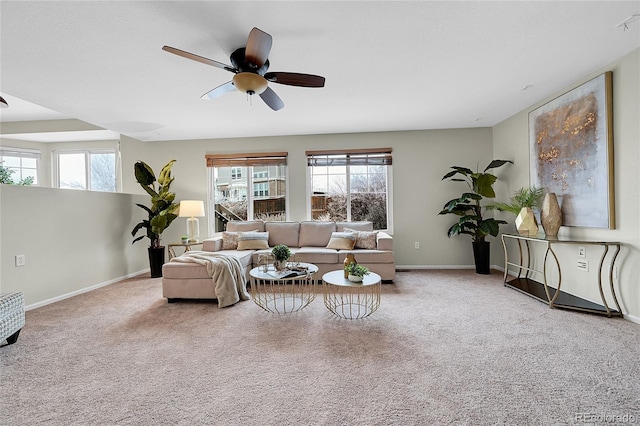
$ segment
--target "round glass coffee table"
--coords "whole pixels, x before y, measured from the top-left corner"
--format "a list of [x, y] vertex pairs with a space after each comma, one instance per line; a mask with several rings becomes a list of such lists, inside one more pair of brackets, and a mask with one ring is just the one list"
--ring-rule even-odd
[[264, 310], [268, 312], [281, 314], [299, 311], [309, 305], [316, 297], [317, 280], [316, 275], [318, 271], [318, 266], [308, 263], [297, 263], [295, 267], [307, 270], [299, 275], [289, 277], [287, 271], [278, 273], [272, 265], [253, 268], [250, 272], [251, 283], [251, 293], [253, 301]]
[[345, 278], [343, 269], [325, 273], [322, 278], [323, 282], [323, 289], [324, 303], [328, 310], [337, 316], [348, 319], [357, 319], [364, 318], [370, 315], [378, 309], [380, 305], [381, 293], [381, 277], [377, 274], [371, 272], [363, 277], [363, 281], [359, 283], [352, 282]]

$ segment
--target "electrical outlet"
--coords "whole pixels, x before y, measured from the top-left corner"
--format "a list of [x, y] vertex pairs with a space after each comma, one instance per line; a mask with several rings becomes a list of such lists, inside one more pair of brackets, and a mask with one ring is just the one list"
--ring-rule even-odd
[[583, 258], [587, 257], [586, 256], [586, 247], [584, 246], [578, 246], [578, 257]]
[[415, 242], [414, 244], [414, 248], [416, 249], [420, 249], [420, 244], [419, 242]]
[[16, 255], [15, 258], [15, 265], [16, 267], [25, 266], [26, 264], [26, 256], [24, 255]]
[[577, 262], [577, 268], [580, 270], [587, 271], [588, 273], [589, 267], [589, 262], [585, 260], [582, 260], [578, 259]]

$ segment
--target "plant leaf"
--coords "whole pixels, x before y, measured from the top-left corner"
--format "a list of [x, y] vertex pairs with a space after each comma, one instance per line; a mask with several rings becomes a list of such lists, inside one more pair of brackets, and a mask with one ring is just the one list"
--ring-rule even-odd
[[485, 172], [490, 169], [500, 167], [507, 163], [509, 163], [513, 164], [513, 161], [509, 160], [494, 160], [484, 169], [484, 173]]

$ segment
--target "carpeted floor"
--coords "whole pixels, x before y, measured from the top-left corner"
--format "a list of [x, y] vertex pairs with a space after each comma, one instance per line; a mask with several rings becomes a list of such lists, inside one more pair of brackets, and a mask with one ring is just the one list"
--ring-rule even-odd
[[374, 315], [361, 321], [333, 318], [319, 297], [304, 310], [284, 317], [264, 312], [250, 300], [222, 310], [212, 303], [168, 303], [162, 298], [160, 279], [140, 278], [128, 280], [28, 312], [26, 325], [15, 345], [0, 347], [0, 425], [308, 425], [383, 425], [478, 424], [538, 425], [547, 424], [640, 423], [640, 326], [624, 320], [552, 309], [537, 301], [504, 287], [499, 272], [484, 277], [471, 271], [399, 271], [395, 284], [383, 286], [382, 305]]

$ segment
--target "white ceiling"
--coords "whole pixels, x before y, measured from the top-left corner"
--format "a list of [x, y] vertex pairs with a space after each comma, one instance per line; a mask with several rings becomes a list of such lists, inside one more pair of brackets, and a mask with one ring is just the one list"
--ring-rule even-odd
[[[640, 12], [640, 1], [537, 1], [487, 2], [483, 1], [343, 2], [252, 2], [174, 1], [46, 2], [0, 1], [1, 60], [0, 91], [11, 107], [0, 110], [1, 122], [41, 119], [74, 118], [145, 141], [446, 128], [490, 127], [577, 81], [640, 46], [639, 21], [616, 27], [623, 19]], [[214, 101], [200, 100], [202, 94], [232, 78], [229, 72], [161, 51], [165, 44], [228, 64], [231, 51], [245, 45], [248, 32], [255, 26], [274, 36], [269, 70], [317, 74], [326, 77], [326, 88], [315, 89], [269, 84], [285, 102], [285, 108], [274, 113], [256, 96], [250, 104], [241, 92], [229, 93]], [[22, 100], [47, 108], [32, 111]]]

